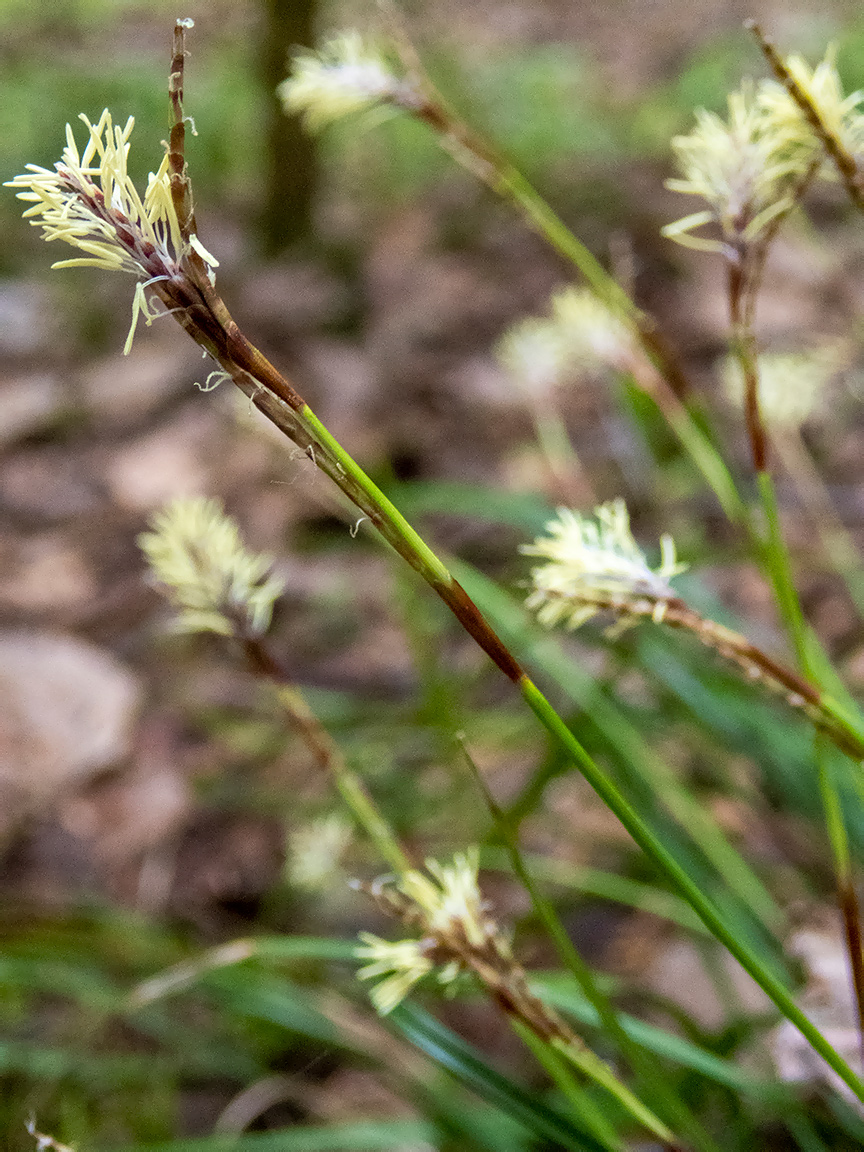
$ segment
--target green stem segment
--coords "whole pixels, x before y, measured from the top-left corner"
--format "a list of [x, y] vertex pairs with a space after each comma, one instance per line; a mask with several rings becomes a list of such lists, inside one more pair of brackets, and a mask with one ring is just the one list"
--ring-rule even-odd
[[681, 893], [712, 933], [762, 988], [780, 1011], [802, 1034], [819, 1054], [860, 1099], [864, 1100], [864, 1084], [800, 1009], [784, 985], [747, 946], [741, 943], [728, 929], [714, 905], [691, 879], [613, 783], [585, 751], [539, 690], [526, 676], [519, 684], [524, 699], [549, 731], [574, 760], [584, 777], [615, 814], [636, 842], [674, 882]]
[[248, 638], [241, 641], [247, 661], [254, 672], [266, 679], [271, 684], [280, 705], [288, 716], [291, 724], [306, 744], [321, 769], [331, 777], [349, 809], [375, 845], [382, 858], [401, 876], [414, 866], [401, 847], [389, 824], [378, 810], [362, 779], [349, 765], [309, 706], [304, 696], [290, 680], [280, 665], [271, 655], [261, 640]]
[[583, 1087], [576, 1082], [570, 1069], [551, 1043], [540, 1038], [525, 1024], [513, 1018], [510, 1023], [515, 1032], [529, 1049], [571, 1105], [574, 1113], [585, 1125], [598, 1142], [609, 1152], [623, 1152], [623, 1146], [614, 1129]]
[[[573, 944], [552, 904], [541, 892], [525, 862], [514, 827], [495, 800], [464, 745], [463, 752], [505, 844], [513, 871], [526, 889], [534, 909], [550, 936], [562, 962], [569, 969], [596, 1013], [609, 1038], [615, 1040], [646, 1090], [674, 1121], [701, 1152], [719, 1152], [716, 1146], [687, 1107], [666, 1085], [664, 1074], [632, 1039], [625, 1030], [612, 1003], [599, 987], [591, 969]], [[604, 1078], [583, 1069], [616, 1096], [633, 1115], [666, 1143], [672, 1140], [672, 1132], [625, 1087], [626, 1096], [620, 1095], [621, 1084], [600, 1060]], [[567, 1057], [581, 1067], [572, 1049], [558, 1046]]]
[[538, 719], [573, 760], [590, 784], [616, 815], [642, 849], [674, 883], [711, 932], [720, 940], [759, 984], [778, 1008], [800, 1031], [853, 1092], [864, 1102], [864, 1083], [804, 1015], [780, 981], [726, 927], [719, 913], [597, 764], [588, 755], [536, 686], [528, 679], [519, 664], [448, 570], [304, 403], [262, 355], [247, 342], [232, 341], [231, 348], [243, 352], [245, 363], [239, 364], [223, 353], [219, 360], [251, 402], [297, 443], [361, 510], [402, 557], [425, 578], [486, 653], [519, 689]]

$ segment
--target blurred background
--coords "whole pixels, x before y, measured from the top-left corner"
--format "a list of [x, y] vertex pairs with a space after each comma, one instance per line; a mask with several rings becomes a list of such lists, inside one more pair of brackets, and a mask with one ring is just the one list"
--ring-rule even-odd
[[[63, 253], [41, 242], [7, 189], [0, 203], [0, 892], [5, 958], [0, 968], [0, 1123], [13, 1149], [29, 1147], [26, 1119], [85, 1149], [238, 1129], [229, 1107], [253, 1083], [278, 1085], [242, 1123], [251, 1129], [411, 1113], [384, 1078], [300, 1021], [262, 976], [254, 1005], [218, 983], [144, 1023], [107, 1019], [105, 1005], [167, 965], [243, 934], [288, 932], [346, 937], [382, 922], [344, 879], [382, 870], [255, 684], [216, 640], [173, 636], [168, 607], [148, 582], [135, 540], [154, 512], [175, 495], [217, 495], [287, 583], [274, 623], [273, 644], [410, 846], [439, 856], [486, 837], [489, 819], [453, 745], [461, 729], [498, 799], [524, 815], [526, 845], [562, 865], [651, 882], [645, 863], [587, 787], [556, 760], [519, 704], [437, 604], [353, 520], [325, 479], [224, 385], [206, 396], [192, 386], [210, 370], [170, 318], [141, 327], [125, 359], [133, 280], [91, 269], [48, 271]], [[198, 132], [187, 144], [202, 243], [219, 258], [219, 289], [243, 331], [290, 375], [321, 418], [435, 543], [520, 593], [526, 565], [515, 548], [538, 533], [555, 500], [523, 399], [494, 359], [494, 342], [520, 316], [539, 313], [570, 272], [514, 214], [450, 161], [420, 124], [339, 125], [314, 143], [278, 111], [274, 96], [291, 45], [310, 45], [329, 29], [377, 26], [374, 4], [280, 0], [139, 4], [110, 0], [0, 1], [0, 171], [7, 180], [31, 163], [52, 166], [78, 113], [136, 118], [129, 165], [142, 179], [159, 164], [168, 127], [167, 67], [174, 16], [192, 16], [185, 104]], [[764, 66], [741, 21], [757, 15], [775, 41], [816, 61], [834, 40], [847, 91], [864, 83], [864, 21], [858, 4], [619, 0], [593, 5], [554, 0], [425, 0], [404, 6], [408, 27], [430, 72], [456, 108], [519, 164], [576, 232], [658, 318], [743, 473], [748, 464], [738, 415], [722, 397], [716, 367], [726, 341], [725, 291], [719, 262], [660, 239], [660, 226], [696, 209], [663, 186], [672, 171], [670, 137], [689, 128], [696, 105], [722, 111], [727, 91]], [[796, 732], [768, 706], [744, 720], [746, 689], [721, 676], [700, 688], [697, 656], [635, 633], [609, 647], [598, 630], [567, 643], [711, 811], [786, 904], [818, 911], [829, 888], [814, 789], [800, 774]], [[672, 531], [686, 559], [698, 557], [702, 594], [774, 650], [783, 649], [768, 593], [657, 415], [624, 383], [588, 377], [559, 400], [587, 479], [581, 502], [626, 497], [641, 540]], [[775, 247], [759, 311], [759, 335], [767, 347], [787, 352], [842, 338], [846, 365], [805, 437], [848, 527], [864, 532], [861, 314], [864, 229], [829, 186]], [[692, 988], [685, 1009], [714, 1037], [730, 1025], [693, 945], [670, 932], [667, 921], [573, 882], [564, 899], [568, 926], [591, 960], [617, 976], [636, 998]], [[809, 615], [856, 690], [864, 686], [864, 631], [837, 580], [807, 558], [813, 528], [790, 502], [789, 532], [804, 567], [802, 590]], [[458, 1011], [462, 1033], [518, 1069], [513, 1043], [480, 1004]], [[490, 872], [487, 886], [507, 919], [525, 915], [523, 896]], [[608, 753], [601, 733], [580, 719], [580, 735], [599, 757]], [[526, 956], [532, 967], [550, 959], [525, 923]]]

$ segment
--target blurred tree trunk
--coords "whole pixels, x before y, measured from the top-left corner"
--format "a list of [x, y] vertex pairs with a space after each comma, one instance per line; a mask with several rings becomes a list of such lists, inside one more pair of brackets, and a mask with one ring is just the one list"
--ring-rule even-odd
[[309, 237], [312, 231], [312, 201], [316, 175], [314, 142], [302, 129], [298, 118], [285, 116], [275, 92], [276, 87], [287, 76], [288, 54], [293, 47], [314, 45], [317, 0], [263, 0], [262, 42], [260, 53], [260, 75], [266, 97], [266, 181], [263, 207], [260, 219], [260, 238], [263, 255], [274, 257]]

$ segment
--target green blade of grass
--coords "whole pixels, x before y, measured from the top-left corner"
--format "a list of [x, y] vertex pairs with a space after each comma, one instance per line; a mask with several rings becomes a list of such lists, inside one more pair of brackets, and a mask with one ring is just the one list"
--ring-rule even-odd
[[[619, 1017], [621, 1024], [632, 1040], [654, 1054], [691, 1069], [716, 1082], [739, 1092], [761, 1099], [775, 1098], [780, 1101], [791, 1099], [791, 1094], [784, 1086], [756, 1078], [732, 1062], [719, 1057], [686, 1039], [622, 1012]], [[539, 997], [588, 1027], [601, 1027], [599, 1014], [570, 979], [555, 973], [547, 974], [532, 973], [530, 981], [532, 988]]]
[[435, 1145], [436, 1137], [434, 1126], [424, 1121], [398, 1119], [366, 1121], [328, 1126], [300, 1126], [264, 1133], [234, 1133], [196, 1138], [187, 1138], [152, 1144], [117, 1147], [104, 1152], [356, 1152], [375, 1152], [379, 1150], [421, 1145]]
[[402, 1002], [388, 1017], [389, 1022], [418, 1048], [488, 1103], [493, 1104], [542, 1139], [552, 1140], [562, 1147], [577, 1152], [605, 1152], [604, 1146], [566, 1117], [556, 1111], [489, 1066], [475, 1049], [415, 1004]]
[[452, 566], [461, 583], [517, 655], [537, 666], [583, 708], [620, 757], [630, 763], [637, 774], [650, 781], [679, 824], [689, 833], [729, 886], [762, 922], [776, 930], [785, 919], [771, 896], [749, 866], [728, 841], [711, 817], [698, 802], [687, 794], [673, 774], [645, 743], [638, 732], [615, 705], [597, 691], [596, 686], [584, 669], [566, 655], [555, 638], [541, 632], [528, 619], [523, 609], [491, 581], [469, 565], [455, 561]]
[[[707, 930], [688, 904], [675, 894], [646, 883], [588, 866], [575, 865], [565, 860], [549, 858], [535, 854], [523, 853], [526, 862], [536, 879], [591, 896], [625, 905], [669, 921], [692, 932], [707, 935]], [[494, 871], [511, 871], [506, 851], [496, 848], [485, 848], [482, 853], [482, 868]]]

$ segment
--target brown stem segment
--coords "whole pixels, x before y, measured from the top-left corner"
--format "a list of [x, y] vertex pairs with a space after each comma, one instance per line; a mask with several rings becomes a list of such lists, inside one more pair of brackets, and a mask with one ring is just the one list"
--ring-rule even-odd
[[758, 682], [783, 698], [790, 707], [801, 713], [837, 747], [858, 762], [864, 761], [864, 738], [846, 726], [832, 713], [821, 690], [811, 682], [773, 658], [742, 635], [702, 616], [679, 598], [663, 600], [647, 596], [622, 599], [593, 597], [590, 603], [600, 611], [607, 611], [623, 620], [640, 617], [653, 619], [657, 623], [689, 632], [727, 661], [735, 665], [749, 680]]
[[744, 25], [754, 34], [765, 57], [778, 81], [782, 84], [796, 104], [819, 140], [822, 146], [837, 168], [850, 199], [860, 211], [864, 211], [864, 192], [861, 187], [860, 174], [855, 160], [835, 134], [830, 131], [812, 100], [791, 73], [775, 47], [765, 36], [757, 21], [747, 20]]
[[384, 858], [400, 876], [415, 865], [402, 847], [388, 823], [380, 813], [362, 779], [349, 765], [340, 749], [312, 711], [302, 693], [260, 638], [244, 633], [242, 623], [236, 622], [235, 639], [241, 645], [251, 671], [270, 684], [291, 726], [308, 748], [319, 768], [330, 777], [360, 825], [364, 828]]
[[826, 734], [836, 746], [856, 761], [864, 761], [864, 741], [837, 720], [826, 706], [821, 690], [805, 678], [781, 664], [752, 643], [745, 637], [715, 622], [702, 617], [681, 601], [674, 600], [668, 602], [662, 616], [663, 623], [692, 632], [706, 645], [740, 668], [749, 679], [757, 680], [781, 694], [790, 706], [806, 715], [815, 727]]
[[196, 231], [190, 182], [186, 171], [185, 150], [185, 123], [183, 108], [185, 56], [185, 31], [193, 26], [192, 19], [179, 19], [175, 22], [173, 48], [169, 79], [169, 95], [171, 102], [173, 117], [168, 149], [171, 193], [182, 236], [185, 241]]
[[748, 305], [748, 259], [746, 246], [742, 245], [737, 257], [730, 260], [728, 267], [728, 286], [734, 349], [744, 377], [744, 398], [745, 420], [754, 469], [757, 474], [768, 470], [768, 440], [761, 414], [758, 389], [759, 384], [756, 342], [752, 330]]
[[340, 752], [296, 688], [286, 671], [259, 638], [245, 638], [240, 641], [248, 664], [252, 671], [275, 684], [290, 691], [290, 701], [283, 695], [280, 699], [293, 726], [313, 755], [319, 767], [337, 777], [343, 769]]

